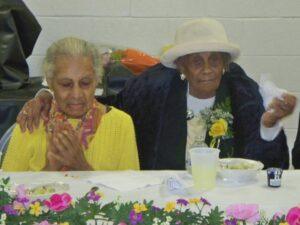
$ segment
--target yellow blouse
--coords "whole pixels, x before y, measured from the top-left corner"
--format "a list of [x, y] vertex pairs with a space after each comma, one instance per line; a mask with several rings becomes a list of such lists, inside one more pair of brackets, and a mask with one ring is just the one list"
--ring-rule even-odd
[[[95, 170], [123, 170], [130, 169], [139, 170], [139, 163], [135, 135], [132, 119], [129, 115], [113, 107], [112, 107], [110, 111], [103, 115], [99, 126], [94, 137], [89, 144], [88, 149], [84, 150], [84, 154], [87, 161]], [[44, 123], [40, 123], [39, 129], [35, 129], [33, 133], [29, 133], [29, 130], [22, 134], [19, 125], [15, 127], [3, 162], [2, 169], [5, 171], [40, 171], [45, 167], [46, 161], [46, 154], [47, 150], [46, 145], [46, 133]], [[79, 122], [72, 119], [69, 123]]]

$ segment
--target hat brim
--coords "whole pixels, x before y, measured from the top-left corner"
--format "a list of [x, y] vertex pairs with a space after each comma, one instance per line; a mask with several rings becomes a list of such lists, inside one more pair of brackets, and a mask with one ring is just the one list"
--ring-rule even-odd
[[171, 48], [164, 53], [160, 58], [161, 63], [165, 66], [171, 68], [177, 68], [174, 62], [176, 59], [182, 56], [189, 54], [201, 52], [223, 52], [228, 53], [231, 55], [231, 59], [234, 60], [239, 57], [240, 51], [240, 50], [238, 46], [234, 44], [230, 43], [210, 42], [205, 43], [201, 42], [191, 42], [183, 44], [177, 45]]

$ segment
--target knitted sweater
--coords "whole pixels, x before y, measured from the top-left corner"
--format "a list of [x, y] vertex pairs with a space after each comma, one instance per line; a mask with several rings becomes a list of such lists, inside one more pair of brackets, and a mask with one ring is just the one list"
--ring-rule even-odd
[[[88, 163], [96, 170], [122, 170], [131, 169], [138, 170], [139, 166], [138, 155], [133, 124], [130, 116], [127, 114], [113, 107], [110, 111], [103, 116], [94, 137], [89, 144], [88, 149], [84, 150], [84, 155]], [[45, 126], [41, 122], [39, 128], [35, 129], [33, 133], [26, 132], [22, 133], [18, 124], [14, 129], [11, 140], [9, 144], [8, 149], [3, 162], [2, 169], [5, 171], [40, 171], [45, 167], [46, 161], [47, 146]], [[75, 118], [68, 121], [73, 125], [79, 122]]]

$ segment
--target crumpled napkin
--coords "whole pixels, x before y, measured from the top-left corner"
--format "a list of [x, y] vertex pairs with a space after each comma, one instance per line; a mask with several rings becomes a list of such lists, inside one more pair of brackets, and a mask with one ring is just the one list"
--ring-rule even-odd
[[134, 171], [119, 171], [115, 173], [112, 172], [107, 174], [103, 173], [104, 174], [98, 174], [90, 176], [86, 179], [89, 183], [96, 185], [103, 185], [110, 188], [123, 192], [130, 191], [137, 189], [161, 184], [161, 179], [157, 177], [152, 175]]
[[259, 86], [259, 91], [263, 99], [263, 103], [266, 110], [271, 102], [272, 102], [273, 98], [276, 98], [283, 99], [282, 96], [285, 93], [287, 93], [287, 90], [283, 89], [277, 87], [274, 82], [271, 81], [271, 76], [267, 74], [262, 74], [260, 79]]
[[180, 195], [189, 195], [190, 193], [190, 189], [193, 185], [193, 181], [192, 180], [191, 175], [190, 175], [186, 173], [180, 176], [174, 173], [169, 173], [171, 174], [166, 175], [163, 180], [160, 191], [163, 196]]

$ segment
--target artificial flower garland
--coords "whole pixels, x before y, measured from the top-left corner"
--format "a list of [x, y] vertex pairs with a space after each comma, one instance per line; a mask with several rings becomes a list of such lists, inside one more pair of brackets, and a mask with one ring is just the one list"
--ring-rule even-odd
[[[135, 225], [141, 224], [152, 225], [189, 225], [193, 224], [214, 225], [237, 225], [241, 224], [274, 225], [300, 225], [300, 207], [295, 207], [291, 208], [286, 216], [280, 213], [275, 213], [271, 219], [267, 219], [263, 214], [259, 212], [259, 207], [255, 204], [240, 204], [230, 205], [225, 212], [221, 211], [218, 207], [211, 207], [211, 205], [205, 198], [179, 199], [175, 202], [168, 202], [164, 208], [156, 207], [153, 201], [133, 202], [127, 202], [123, 203], [116, 201], [105, 204], [101, 202], [103, 195], [94, 188], [83, 197], [75, 200], [67, 193], [59, 194], [53, 194], [50, 198], [45, 200], [39, 199], [31, 199], [28, 194], [24, 185], [18, 186], [15, 191], [16, 194], [11, 194], [9, 178], [3, 179], [0, 182], [0, 225], [15, 225], [19, 224], [30, 225], [75, 225], [98, 224]], [[204, 207], [210, 207], [209, 213], [202, 213]], [[87, 221], [94, 221], [94, 223], [89, 222]]]

